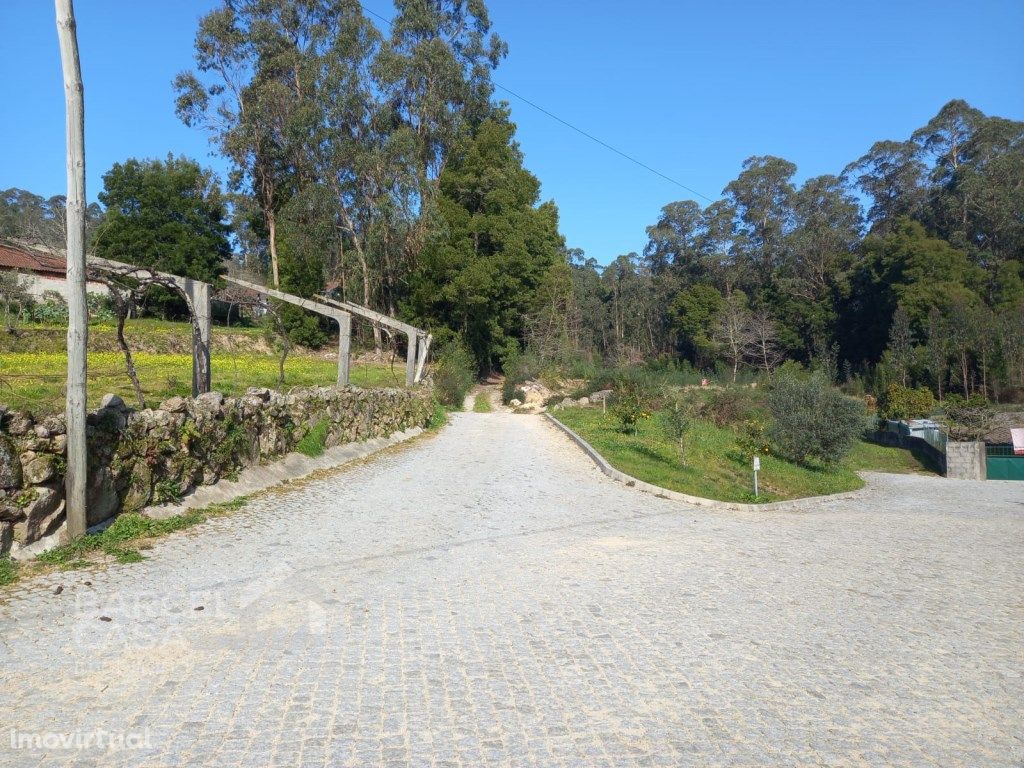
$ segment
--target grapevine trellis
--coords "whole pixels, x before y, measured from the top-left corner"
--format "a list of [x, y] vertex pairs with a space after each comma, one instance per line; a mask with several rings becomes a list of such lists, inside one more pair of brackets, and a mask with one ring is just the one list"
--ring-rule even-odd
[[[226, 275], [224, 280], [247, 291], [288, 303], [336, 321], [339, 330], [337, 381], [338, 385], [348, 385], [350, 376], [352, 314], [357, 315], [378, 326], [383, 326], [406, 334], [408, 338], [406, 369], [406, 386], [412, 386], [421, 380], [432, 336], [424, 330], [351, 302], [341, 302], [323, 296], [320, 300], [308, 299]], [[211, 391], [211, 284], [158, 271], [154, 269], [91, 256], [87, 259], [89, 272], [97, 277], [106, 279], [137, 280], [148, 285], [161, 285], [177, 292], [187, 302], [192, 328], [192, 396]]]

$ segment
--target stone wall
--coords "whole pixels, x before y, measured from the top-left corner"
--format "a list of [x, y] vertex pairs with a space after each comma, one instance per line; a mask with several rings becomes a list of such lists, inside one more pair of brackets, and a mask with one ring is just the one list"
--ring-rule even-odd
[[949, 441], [946, 446], [946, 477], [955, 479], [982, 480], [987, 480], [986, 461], [986, 451], [984, 442], [955, 442]]
[[[383, 437], [406, 428], [425, 425], [431, 413], [430, 395], [425, 390], [373, 389], [326, 387], [295, 390], [288, 394], [254, 388], [241, 397], [226, 398], [216, 391], [191, 399], [172, 397], [155, 409], [132, 411], [115, 395], [106, 395], [100, 408], [88, 415], [89, 476], [88, 487], [88, 525], [94, 525], [125, 511], [137, 511], [149, 505], [175, 500], [198, 485], [209, 485], [244, 468], [289, 453], [311, 429], [324, 420], [329, 424], [325, 446]], [[51, 416], [37, 421], [27, 412], [8, 411], [0, 405], [0, 554], [19, 555], [27, 546], [60, 532], [64, 523], [65, 426], [63, 416]]]

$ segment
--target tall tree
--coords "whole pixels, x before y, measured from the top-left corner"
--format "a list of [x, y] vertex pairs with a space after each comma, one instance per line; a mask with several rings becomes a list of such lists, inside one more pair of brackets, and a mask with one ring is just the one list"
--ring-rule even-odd
[[922, 160], [919, 146], [912, 141], [885, 141], [876, 142], [865, 155], [847, 166], [843, 172], [843, 178], [848, 179], [872, 200], [866, 217], [877, 234], [883, 234], [900, 217], [920, 215], [928, 192], [925, 185], [926, 166]]
[[759, 156], [745, 159], [740, 175], [726, 186], [724, 193], [726, 198], [735, 208], [740, 222], [738, 246], [738, 254], [752, 266], [762, 286], [770, 283], [783, 258], [785, 237], [791, 224], [793, 198], [795, 191], [791, 180], [797, 169], [793, 163], [774, 156]]
[[224, 262], [230, 255], [229, 231], [226, 206], [216, 176], [188, 158], [170, 156], [164, 161], [131, 159], [114, 165], [103, 177], [103, 188], [98, 197], [106, 207], [106, 216], [97, 233], [95, 247], [97, 256], [152, 268], [178, 275], [212, 283], [224, 269]]
[[513, 139], [514, 129], [505, 110], [497, 110], [483, 122], [450, 160], [441, 178], [440, 212], [445, 224], [444, 234], [429, 242], [410, 281], [414, 287], [408, 303], [408, 312], [421, 323], [446, 332], [435, 331], [439, 341], [459, 335], [472, 351], [481, 372], [496, 369], [504, 358], [518, 348], [526, 336], [526, 321], [535, 305], [538, 290], [554, 266], [563, 263], [564, 244], [558, 230], [557, 208], [550, 201], [539, 205], [540, 182], [522, 166], [523, 156]]
[[719, 346], [723, 357], [730, 363], [732, 382], [737, 381], [738, 371], [750, 354], [751, 348], [755, 341], [755, 335], [752, 330], [751, 313], [747, 305], [747, 298], [743, 293], [737, 291], [728, 297], [718, 316], [718, 321], [714, 333], [714, 339]]
[[[438, 221], [438, 183], [457, 139], [487, 116], [491, 93], [490, 72], [505, 52], [504, 42], [492, 35], [485, 5], [479, 0], [400, 0], [389, 34], [381, 34], [364, 16], [357, 0], [229, 0], [202, 19], [196, 41], [197, 72], [181, 74], [176, 81], [179, 114], [187, 123], [208, 127], [222, 152], [232, 160], [234, 189], [253, 194], [260, 216], [245, 231], [265, 238], [274, 281], [278, 278], [282, 234], [300, 232], [311, 220], [310, 199], [333, 200], [332, 205], [316, 205], [321, 230], [334, 232], [321, 255], [324, 278], [338, 282], [346, 296], [394, 314], [409, 289], [407, 280]], [[303, 242], [292, 242], [283, 251], [290, 257], [310, 261], [314, 255], [302, 252]], [[348, 279], [353, 264], [356, 279]]]

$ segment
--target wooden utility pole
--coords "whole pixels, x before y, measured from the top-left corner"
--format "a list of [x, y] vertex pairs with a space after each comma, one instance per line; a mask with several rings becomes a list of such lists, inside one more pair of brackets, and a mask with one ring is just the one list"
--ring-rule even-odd
[[66, 416], [67, 446], [66, 499], [67, 533], [72, 540], [84, 535], [87, 527], [86, 500], [87, 467], [86, 444], [86, 390], [88, 315], [86, 296], [85, 219], [84, 95], [73, 6], [73, 0], [55, 0], [56, 20], [63, 74], [66, 108], [67, 231], [66, 254], [66, 273], [68, 306]]

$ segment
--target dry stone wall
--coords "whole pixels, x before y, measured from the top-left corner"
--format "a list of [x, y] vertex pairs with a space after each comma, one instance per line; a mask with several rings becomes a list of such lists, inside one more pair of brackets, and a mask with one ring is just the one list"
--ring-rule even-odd
[[[432, 409], [428, 390], [375, 389], [365, 390], [353, 387], [317, 387], [294, 390], [287, 394], [259, 388], [250, 389], [244, 396], [228, 398], [214, 391], [195, 398], [170, 397], [156, 409], [132, 410], [116, 395], [106, 395], [100, 408], [88, 415], [88, 524], [95, 525], [120, 513], [179, 498], [196, 486], [211, 484], [242, 469], [289, 453], [317, 424], [327, 422], [326, 447], [386, 436], [409, 427], [426, 425]], [[65, 425], [62, 415], [37, 420], [28, 412], [8, 411], [0, 405], [0, 554], [17, 554], [37, 541], [61, 532], [64, 523]]]

